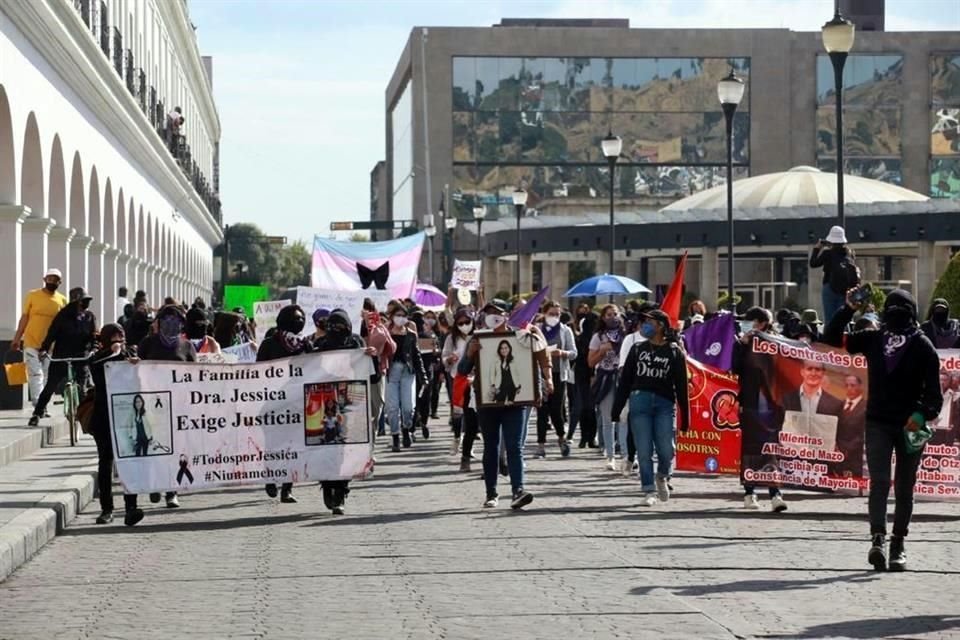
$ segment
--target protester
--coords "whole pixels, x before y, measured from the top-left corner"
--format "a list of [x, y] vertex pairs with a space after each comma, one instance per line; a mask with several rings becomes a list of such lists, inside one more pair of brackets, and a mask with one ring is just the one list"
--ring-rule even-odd
[[127, 344], [134, 350], [138, 349], [139, 345], [151, 332], [155, 317], [152, 311], [148, 307], [146, 303], [141, 301], [136, 303], [136, 307], [129, 321], [124, 327], [126, 335]]
[[244, 341], [242, 333], [243, 327], [244, 317], [235, 313], [229, 312], [221, 312], [215, 315], [215, 324], [213, 337], [220, 346], [223, 348], [242, 345]]
[[[60, 360], [74, 358], [86, 358], [96, 344], [97, 324], [94, 314], [88, 310], [92, 299], [83, 288], [75, 288], [70, 291], [71, 302], [54, 317], [46, 336], [38, 351], [45, 358], [51, 347], [53, 360]], [[33, 413], [28, 422], [28, 426], [37, 426], [41, 417], [45, 415], [47, 406], [53, 394], [62, 386], [68, 375], [68, 366], [73, 369], [74, 379], [81, 383], [86, 379], [86, 362], [71, 363], [56, 361], [50, 363], [46, 382], [36, 402]]]
[[[117, 318], [125, 315], [125, 306], [131, 302], [127, 299], [128, 293], [128, 289], [122, 286], [118, 288], [118, 293], [115, 305]], [[109, 313], [107, 317], [111, 317]]]
[[424, 439], [428, 439], [430, 434], [428, 423], [429, 418], [436, 418], [437, 406], [439, 399], [440, 377], [440, 349], [439, 338], [436, 332], [436, 314], [430, 310], [419, 314], [414, 314], [414, 321], [418, 334], [418, 349], [422, 358], [426, 377], [423, 384], [424, 388], [418, 393], [415, 410], [416, 414], [415, 423], [419, 424]]
[[[592, 392], [593, 370], [589, 363], [589, 346], [592, 339], [600, 322], [598, 314], [590, 310], [588, 305], [582, 304], [577, 307], [577, 323], [579, 327], [579, 334], [576, 344], [578, 356], [574, 363], [574, 374], [576, 385], [576, 391], [579, 397], [579, 419], [581, 434], [578, 447], [582, 449], [586, 447], [597, 448], [597, 414]], [[568, 433], [568, 439], [572, 439], [574, 433]]]
[[[276, 323], [276, 330], [269, 336], [264, 338], [257, 351], [257, 362], [267, 361], [299, 355], [313, 350], [312, 344], [301, 337], [306, 321], [304, 312], [298, 304], [284, 306], [278, 313]], [[281, 503], [297, 503], [296, 498], [292, 495], [293, 482], [282, 483], [280, 494]], [[272, 483], [266, 485], [265, 489], [268, 496], [274, 499], [277, 495], [277, 485]]]
[[[462, 404], [458, 407], [452, 398], [453, 425], [454, 437], [450, 453], [455, 456], [462, 447], [460, 472], [471, 472], [472, 448], [479, 431], [475, 406], [471, 406], [470, 389], [469, 385], [464, 384], [465, 397]], [[444, 344], [441, 358], [451, 378], [451, 385], [456, 387], [457, 366], [465, 356], [466, 349], [474, 330], [473, 313], [467, 307], [461, 307], [454, 315], [454, 331]]]
[[370, 390], [371, 423], [375, 428], [376, 435], [384, 435], [383, 412], [385, 401], [385, 377], [389, 360], [395, 351], [396, 346], [391, 337], [389, 331], [384, 325], [373, 301], [367, 297], [363, 304], [362, 314], [363, 324], [361, 328], [360, 336], [365, 340], [367, 345], [375, 350], [373, 357], [374, 371], [370, 378], [371, 385]]
[[[680, 410], [680, 431], [687, 431], [690, 423], [689, 412], [686, 358], [676, 335], [670, 327], [670, 317], [660, 309], [643, 312], [640, 330], [645, 340], [632, 347], [622, 371], [610, 417], [614, 423], [620, 423], [622, 411], [629, 401], [629, 420], [636, 444], [642, 490], [645, 494], [643, 505], [649, 506], [668, 501], [670, 496], [669, 480], [675, 454], [674, 441], [674, 422], [677, 406]], [[652, 457], [655, 448], [657, 456], [657, 471], [655, 477]]]
[[615, 459], [616, 445], [619, 444], [622, 453], [625, 457], [627, 453], [626, 434], [627, 424], [614, 424], [611, 419], [617, 381], [620, 348], [625, 337], [623, 324], [616, 306], [608, 303], [601, 311], [601, 321], [589, 343], [589, 352], [588, 365], [596, 370], [596, 377], [592, 385], [592, 406], [596, 407], [597, 421], [602, 430], [604, 453], [607, 469], [614, 471], [619, 470]]
[[820, 341], [820, 336], [823, 324], [820, 319], [816, 309], [806, 309], [800, 315], [800, 340], [805, 335], [809, 337], [809, 343], [814, 343]]
[[312, 319], [314, 327], [314, 332], [311, 337], [311, 340], [315, 343], [322, 341], [326, 334], [326, 325], [330, 315], [330, 310], [325, 308], [316, 308], [312, 314]]
[[62, 280], [62, 273], [57, 269], [48, 269], [44, 276], [44, 287], [30, 291], [26, 296], [23, 303], [23, 311], [10, 347], [12, 351], [23, 351], [28, 373], [28, 387], [30, 400], [36, 405], [41, 392], [44, 387], [49, 363], [40, 357], [40, 348], [55, 317], [67, 304], [66, 298], [57, 292]]
[[937, 298], [932, 301], [926, 320], [920, 326], [921, 332], [939, 349], [950, 349], [960, 347], [960, 323], [955, 319], [950, 318], [950, 305], [944, 298]]
[[412, 434], [417, 387], [422, 387], [426, 376], [421, 356], [418, 347], [418, 335], [413, 325], [408, 322], [407, 309], [400, 305], [395, 305], [387, 328], [397, 349], [389, 360], [386, 389], [386, 401], [387, 413], [392, 439], [392, 450], [397, 453], [400, 449], [401, 431], [403, 447], [408, 449], [413, 443]]
[[194, 348], [198, 354], [217, 354], [221, 352], [220, 346], [212, 336], [208, 335], [209, 331], [209, 325], [207, 317], [203, 310], [194, 306], [186, 314], [185, 335], [191, 342]]
[[696, 299], [691, 302], [688, 306], [688, 315], [684, 322], [683, 329], [685, 330], [694, 324], [698, 324], [703, 322], [707, 313], [706, 305], [702, 300]]
[[843, 307], [846, 291], [860, 284], [860, 274], [855, 262], [855, 254], [847, 245], [847, 239], [843, 227], [835, 226], [830, 229], [826, 239], [818, 240], [811, 252], [809, 263], [810, 268], [822, 267], [823, 271], [822, 301], [825, 319], [829, 322], [837, 311]]
[[[913, 451], [907, 448], [907, 432], [916, 432], [938, 417], [943, 403], [940, 381], [940, 361], [934, 345], [917, 327], [917, 303], [909, 292], [894, 289], [884, 301], [881, 329], [844, 333], [858, 306], [847, 296], [847, 304], [830, 320], [824, 338], [825, 342], [867, 358], [868, 394], [866, 414], [866, 453], [870, 482], [869, 511], [871, 543], [867, 561], [877, 570], [905, 571], [907, 563], [904, 540], [907, 536], [913, 509], [913, 495], [923, 448]], [[884, 541], [887, 531], [887, 507], [894, 454], [895, 458], [895, 505], [894, 522], [888, 557], [884, 550]]]
[[566, 439], [566, 424], [564, 412], [566, 401], [567, 382], [572, 378], [572, 373], [570, 363], [576, 359], [577, 353], [573, 332], [561, 322], [561, 305], [554, 301], [546, 301], [542, 307], [544, 318], [541, 328], [548, 345], [548, 353], [552, 359], [553, 393], [537, 409], [537, 439], [538, 444], [537, 457], [544, 458], [548, 424], [551, 421], [558, 438], [558, 444], [562, 457], [569, 457], [570, 447]]

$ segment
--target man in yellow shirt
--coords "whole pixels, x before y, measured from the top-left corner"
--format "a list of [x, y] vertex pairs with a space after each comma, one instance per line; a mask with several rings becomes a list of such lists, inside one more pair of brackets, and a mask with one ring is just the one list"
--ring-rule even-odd
[[40, 358], [40, 347], [44, 340], [55, 316], [67, 303], [66, 297], [56, 292], [62, 281], [62, 273], [57, 269], [49, 269], [44, 276], [44, 287], [29, 292], [25, 297], [22, 314], [11, 347], [15, 351], [23, 350], [28, 370], [28, 385], [31, 401], [35, 404], [45, 383], [48, 361]]

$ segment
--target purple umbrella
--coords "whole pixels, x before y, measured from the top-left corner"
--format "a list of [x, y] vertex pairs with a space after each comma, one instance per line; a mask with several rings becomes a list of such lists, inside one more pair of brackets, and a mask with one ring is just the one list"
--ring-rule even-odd
[[444, 306], [447, 300], [447, 295], [434, 286], [422, 283], [418, 283], [414, 295], [414, 300], [419, 306], [431, 307]]

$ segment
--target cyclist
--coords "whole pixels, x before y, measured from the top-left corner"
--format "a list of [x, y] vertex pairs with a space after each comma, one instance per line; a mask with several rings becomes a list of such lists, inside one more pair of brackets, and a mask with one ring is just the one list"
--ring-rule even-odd
[[86, 366], [83, 362], [71, 363], [57, 361], [70, 358], [85, 358], [93, 350], [97, 328], [96, 318], [89, 308], [92, 298], [82, 286], [70, 290], [70, 302], [54, 318], [45, 338], [40, 346], [39, 352], [44, 358], [53, 346], [53, 360], [50, 365], [46, 382], [37, 400], [32, 417], [28, 421], [29, 426], [37, 426], [54, 392], [61, 387], [67, 376], [67, 366], [74, 367], [74, 378], [81, 385], [86, 378], [84, 374]]

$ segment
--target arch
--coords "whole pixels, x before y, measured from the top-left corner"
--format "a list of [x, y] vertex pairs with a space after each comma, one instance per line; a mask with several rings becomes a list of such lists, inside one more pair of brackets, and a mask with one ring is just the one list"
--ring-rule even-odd
[[24, 135], [23, 152], [21, 158], [21, 201], [23, 205], [30, 207], [32, 217], [46, 217], [44, 190], [44, 178], [43, 159], [38, 126], [35, 114], [31, 111], [28, 116]]
[[126, 252], [126, 204], [123, 189], [121, 186], [118, 193], [116, 212], [116, 229], [115, 246], [118, 250]]
[[81, 158], [79, 152], [75, 152], [73, 157], [70, 182], [70, 188], [69, 211], [64, 221], [64, 226], [71, 226], [81, 234], [86, 233], [86, 221], [85, 194], [82, 164]]
[[50, 158], [48, 201], [48, 216], [68, 228], [69, 222], [66, 205], [66, 185], [63, 155], [59, 134], [55, 134], [52, 144]]
[[144, 212], [142, 205], [139, 208], [137, 216], [136, 241], [135, 253], [134, 254], [138, 259], [145, 260], [145, 253], [146, 241], [145, 237], [146, 231], [146, 224]]
[[0, 203], [13, 204], [17, 202], [17, 193], [16, 162], [11, 114], [6, 94], [4, 88], [0, 84]]
[[154, 236], [153, 231], [153, 222], [151, 213], [148, 211], [146, 215], [146, 223], [144, 227], [144, 243], [142, 259], [148, 263], [152, 264], [153, 260], [153, 240]]
[[101, 207], [99, 185], [99, 178], [96, 166], [92, 166], [91, 175], [89, 182], [88, 212], [85, 228], [85, 235], [99, 240], [102, 228], [101, 221]]
[[130, 255], [135, 255], [136, 249], [136, 238], [138, 219], [137, 221], [135, 202], [131, 196], [126, 212], [126, 245], [125, 252]]
[[96, 240], [113, 246], [115, 245], [115, 230], [114, 207], [112, 184], [111, 178], [107, 177], [104, 193], [103, 215], [102, 219], [103, 225], [100, 237]]

